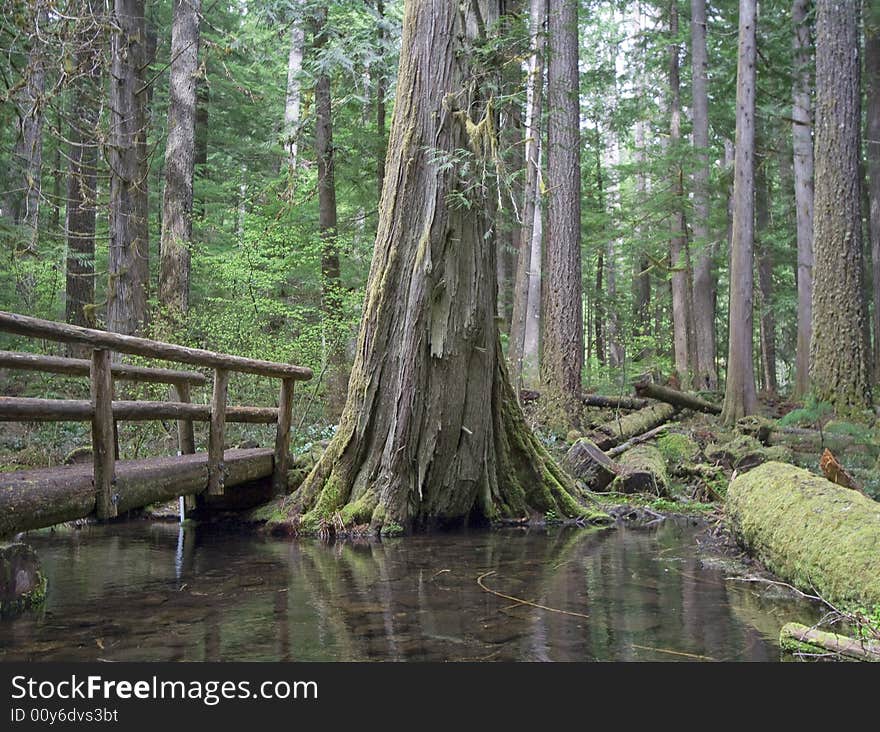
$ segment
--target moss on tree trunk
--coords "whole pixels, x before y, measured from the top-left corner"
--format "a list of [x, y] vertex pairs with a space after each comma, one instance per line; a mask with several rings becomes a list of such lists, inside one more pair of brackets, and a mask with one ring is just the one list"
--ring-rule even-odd
[[392, 125], [378, 231], [346, 406], [332, 444], [285, 508], [303, 531], [319, 531], [325, 523], [364, 524], [388, 533], [424, 524], [554, 514], [561, 517], [594, 517], [596, 513], [579, 502], [576, 487], [528, 429], [508, 379], [495, 320], [497, 243], [485, 217], [497, 140], [492, 100], [473, 83], [472, 55], [462, 47], [466, 35], [480, 25], [464, 21], [454, 3], [410, 3], [406, 5], [396, 106]]
[[737, 539], [769, 569], [788, 582], [811, 594], [818, 594], [832, 602], [855, 602], [870, 606], [880, 604], [880, 504], [850, 489], [838, 486], [805, 470], [781, 462], [767, 462], [732, 481], [728, 489], [726, 504], [728, 520]]

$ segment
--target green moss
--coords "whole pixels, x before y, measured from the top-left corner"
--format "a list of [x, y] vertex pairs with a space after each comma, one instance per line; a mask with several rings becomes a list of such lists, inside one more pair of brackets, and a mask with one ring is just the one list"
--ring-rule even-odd
[[730, 482], [726, 499], [727, 517], [736, 538], [769, 569], [790, 583], [811, 594], [818, 593], [832, 602], [855, 602], [870, 606], [880, 603], [880, 504], [852, 490], [838, 486], [805, 470], [779, 462], [768, 462]]
[[39, 607], [45, 600], [47, 585], [47, 579], [36, 554], [30, 546], [18, 543], [0, 549], [0, 615], [14, 615], [29, 609]]
[[380, 532], [382, 536], [392, 537], [402, 535], [404, 532], [404, 528], [399, 524], [393, 521], [392, 521], [383, 525]]
[[673, 433], [667, 432], [659, 437], [656, 442], [657, 447], [660, 451], [669, 466], [673, 466], [688, 462], [693, 462], [698, 459], [700, 452], [699, 445], [691, 438], [687, 435], [680, 433]]

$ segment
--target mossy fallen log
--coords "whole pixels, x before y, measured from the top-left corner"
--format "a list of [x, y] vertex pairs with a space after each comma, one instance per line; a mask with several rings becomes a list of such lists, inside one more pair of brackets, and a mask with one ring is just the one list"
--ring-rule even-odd
[[639, 445], [624, 453], [618, 460], [619, 474], [612, 483], [611, 490], [623, 493], [648, 493], [656, 495], [667, 495], [669, 483], [664, 457], [657, 448], [649, 445]]
[[863, 661], [880, 662], [880, 642], [873, 640], [866, 640], [854, 638], [812, 628], [796, 623], [788, 623], [780, 630], [780, 645], [786, 652], [795, 653], [833, 655]]
[[613, 461], [588, 438], [581, 438], [574, 443], [566, 454], [565, 464], [569, 472], [574, 476], [585, 482], [591, 490], [601, 491], [607, 488], [617, 475], [617, 468]]
[[712, 403], [696, 395], [687, 393], [673, 388], [642, 379], [634, 382], [634, 388], [639, 397], [655, 399], [669, 404], [681, 409], [688, 409], [713, 414], [721, 414], [721, 406]]
[[735, 537], [754, 556], [779, 577], [804, 591], [837, 603], [857, 603], [869, 607], [880, 604], [880, 504], [852, 490], [838, 486], [805, 470], [781, 462], [767, 462], [744, 474], [738, 475], [729, 485], [726, 498], [727, 519]]
[[765, 462], [774, 461], [786, 462], [790, 457], [789, 451], [784, 446], [765, 447], [756, 438], [746, 435], [738, 435], [731, 441], [720, 443], [713, 443], [707, 446], [705, 451], [706, 457], [710, 462], [720, 465], [729, 470], [735, 470], [740, 473], [746, 472]]
[[607, 450], [635, 436], [640, 435], [668, 421], [674, 416], [676, 409], [671, 405], [664, 403], [658, 403], [605, 423], [596, 428], [588, 437], [602, 450]]

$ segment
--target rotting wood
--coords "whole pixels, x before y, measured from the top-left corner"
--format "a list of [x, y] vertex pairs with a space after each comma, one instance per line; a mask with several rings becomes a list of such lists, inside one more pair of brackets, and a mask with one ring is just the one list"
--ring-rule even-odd
[[274, 455], [274, 466], [272, 482], [273, 494], [277, 496], [285, 494], [288, 488], [288, 473], [290, 458], [290, 437], [295, 381], [291, 379], [283, 379], [281, 385], [279, 400], [277, 426]]
[[[52, 468], [0, 473], [0, 536], [7, 536], [23, 531], [36, 529], [91, 516], [95, 511], [95, 493], [92, 483], [92, 465], [87, 463]], [[208, 455], [202, 452], [193, 455], [127, 460], [116, 463], [116, 492], [118, 496], [117, 508], [120, 514], [149, 504], [202, 493], [208, 482]], [[229, 488], [269, 478], [273, 467], [273, 450], [269, 448], [233, 449], [225, 451], [223, 461], [226, 471], [225, 485]]]
[[619, 445], [608, 450], [606, 454], [610, 458], [615, 458], [635, 446], [652, 440], [666, 431], [668, 427], [668, 424], [663, 424], [634, 437]]
[[798, 623], [786, 623], [780, 631], [780, 645], [782, 649], [792, 653], [807, 653], [830, 654], [863, 661], [880, 662], [880, 641], [854, 638], [830, 632], [808, 627]]
[[[0, 351], [0, 368], [41, 372], [72, 376], [89, 376], [91, 365], [90, 360], [43, 355], [21, 352]], [[204, 385], [208, 383], [207, 376], [197, 372], [113, 363], [111, 369], [114, 380], [121, 380], [152, 383], [185, 383], [189, 385]]]
[[224, 474], [223, 451], [225, 435], [225, 424], [229, 374], [227, 370], [218, 368], [215, 372], [211, 412], [208, 453], [208, 495], [223, 495], [224, 489]]
[[[86, 400], [62, 400], [27, 398], [0, 397], [0, 421], [88, 421], [92, 419], [94, 412], [91, 402]], [[117, 421], [143, 421], [167, 419], [202, 421], [211, 421], [211, 406], [181, 402], [123, 401], [112, 401], [113, 419]], [[227, 422], [269, 424], [277, 422], [279, 409], [271, 407], [227, 406], [225, 412]]]
[[572, 475], [585, 482], [591, 490], [602, 491], [613, 481], [617, 474], [617, 468], [613, 461], [588, 438], [581, 438], [572, 445], [566, 454], [565, 463], [568, 470]]
[[[603, 395], [589, 394], [583, 394], [582, 401], [585, 406], [603, 408], [633, 410], [642, 409], [650, 405], [649, 400], [635, 397], [612, 397]], [[534, 390], [522, 389], [520, 392], [520, 400], [524, 403], [538, 401], [541, 397], [540, 392]]]
[[612, 484], [612, 489], [626, 494], [639, 493], [648, 493], [660, 496], [667, 494], [669, 481], [664, 459], [662, 453], [655, 447], [647, 445], [639, 445], [626, 452], [619, 461], [619, 474]]
[[864, 491], [854, 478], [850, 475], [840, 463], [829, 449], [825, 448], [820, 459], [819, 466], [825, 478], [835, 484], [855, 490], [865, 495]]
[[645, 379], [640, 379], [633, 384], [637, 394], [642, 397], [649, 398], [665, 402], [681, 409], [689, 409], [717, 415], [721, 413], [721, 407], [698, 396], [655, 383]]
[[112, 393], [113, 385], [110, 364], [110, 351], [97, 349], [92, 352], [91, 378], [92, 439], [93, 455], [93, 480], [95, 495], [97, 517], [102, 520], [115, 517], [117, 513], [114, 491], [116, 482], [115, 475], [115, 438], [112, 405]]
[[672, 405], [661, 402], [602, 424], [594, 430], [588, 437], [602, 450], [607, 450], [631, 438], [644, 433], [670, 420], [677, 411]]
[[108, 349], [112, 351], [202, 366], [272, 377], [305, 380], [312, 378], [312, 372], [309, 368], [241, 357], [151, 340], [144, 338], [49, 321], [13, 313], [0, 311], [0, 331], [68, 343], [77, 343], [96, 348]]

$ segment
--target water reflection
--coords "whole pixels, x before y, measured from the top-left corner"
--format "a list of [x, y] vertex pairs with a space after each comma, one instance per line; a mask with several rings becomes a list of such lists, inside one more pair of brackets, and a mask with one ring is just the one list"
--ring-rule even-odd
[[[539, 660], [778, 660], [777, 631], [787, 620], [816, 621], [818, 610], [802, 603], [761, 600], [755, 588], [725, 582], [721, 571], [703, 568], [695, 549], [695, 528], [670, 522], [649, 530], [502, 531], [413, 537], [382, 542], [323, 544], [311, 541], [286, 542], [166, 525], [137, 524], [89, 529], [67, 535], [31, 537], [51, 580], [45, 611], [0, 623], [0, 660]], [[484, 584], [510, 600], [484, 591], [475, 580], [488, 571]]]

